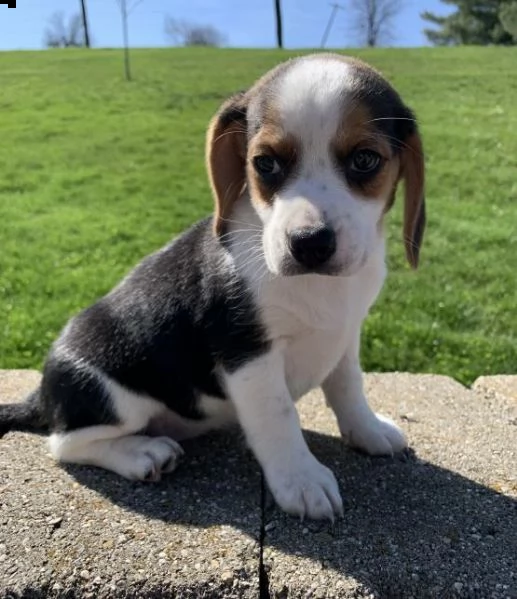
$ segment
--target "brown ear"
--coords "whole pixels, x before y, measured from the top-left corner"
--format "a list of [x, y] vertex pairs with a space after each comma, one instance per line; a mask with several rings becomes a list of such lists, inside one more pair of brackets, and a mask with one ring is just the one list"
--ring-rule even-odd
[[246, 177], [245, 173], [246, 161], [247, 132], [246, 117], [247, 99], [244, 92], [231, 98], [224, 103], [209, 125], [206, 142], [206, 161], [209, 178], [215, 201], [214, 232], [219, 236], [224, 232], [225, 220], [228, 216], [234, 203], [241, 195], [246, 183]]
[[426, 220], [425, 197], [425, 170], [423, 149], [420, 134], [416, 130], [406, 140], [401, 156], [401, 175], [405, 182], [404, 219], [403, 233], [407, 260], [414, 269], [418, 267], [420, 249], [423, 239]]

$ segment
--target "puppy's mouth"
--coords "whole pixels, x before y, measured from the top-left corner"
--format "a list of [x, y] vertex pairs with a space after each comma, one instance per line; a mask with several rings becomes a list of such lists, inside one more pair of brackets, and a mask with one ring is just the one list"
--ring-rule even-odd
[[313, 275], [330, 276], [334, 277], [337, 276], [344, 276], [343, 269], [338, 265], [334, 263], [327, 263], [311, 267], [305, 266], [297, 262], [290, 256], [286, 256], [282, 261], [279, 267], [279, 274], [286, 277], [293, 276]]
[[315, 275], [335, 277], [349, 277], [354, 275], [364, 267], [368, 261], [368, 252], [364, 251], [359, 258], [354, 256], [347, 259], [338, 259], [338, 256], [334, 256], [331, 260], [315, 265], [300, 264], [288, 251], [281, 260], [276, 270], [276, 274], [287, 277], [292, 276]]

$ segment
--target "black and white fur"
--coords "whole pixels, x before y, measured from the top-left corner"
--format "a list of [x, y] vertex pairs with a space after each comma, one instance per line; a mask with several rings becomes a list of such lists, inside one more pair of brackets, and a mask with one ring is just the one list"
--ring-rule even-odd
[[[391, 454], [407, 446], [403, 432], [390, 420], [372, 412], [364, 395], [359, 357], [361, 324], [382, 287], [386, 271], [384, 241], [380, 223], [391, 198], [368, 201], [352, 190], [332, 159], [328, 143], [344, 113], [362, 102], [377, 115], [379, 134], [391, 138], [393, 160], [399, 160], [410, 136], [417, 134], [413, 118], [390, 86], [367, 66], [327, 54], [296, 59], [274, 70], [247, 92], [227, 102], [212, 122], [208, 143], [208, 166], [216, 198], [217, 214], [198, 223], [161, 250], [143, 260], [114, 290], [71, 320], [52, 347], [45, 364], [41, 386], [25, 403], [0, 406], [0, 434], [12, 430], [49, 431], [51, 453], [60, 461], [99, 466], [131, 479], [151, 481], [174, 469], [182, 453], [179, 441], [238, 421], [278, 504], [289, 513], [315, 518], [332, 518], [342, 513], [342, 502], [334, 474], [314, 457], [304, 440], [294, 402], [313, 388], [321, 386], [328, 404], [335, 413], [344, 442], [373, 454]], [[231, 147], [217, 145], [224, 135], [242, 136], [246, 156], [273, 103], [279, 127], [296, 137], [300, 145], [297, 167], [274, 192], [270, 203], [252, 195], [252, 157], [244, 156], [240, 181], [219, 181], [220, 173], [233, 160]], [[293, 258], [288, 242], [292, 227], [318, 228], [323, 223], [334, 231], [336, 247], [330, 266], [307, 267]], [[408, 255], [419, 247], [423, 228], [423, 198], [408, 229]]]

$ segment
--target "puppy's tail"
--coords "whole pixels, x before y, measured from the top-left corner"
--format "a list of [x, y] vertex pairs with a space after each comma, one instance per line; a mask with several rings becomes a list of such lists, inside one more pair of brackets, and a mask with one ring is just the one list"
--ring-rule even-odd
[[42, 434], [48, 431], [48, 423], [44, 415], [40, 399], [40, 390], [39, 388], [28, 396], [24, 402], [8, 404], [0, 404], [0, 438], [10, 431], [22, 431]]

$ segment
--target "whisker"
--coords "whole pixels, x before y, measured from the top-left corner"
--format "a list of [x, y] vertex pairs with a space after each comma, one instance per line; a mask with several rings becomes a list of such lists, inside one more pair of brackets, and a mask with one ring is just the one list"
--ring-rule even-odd
[[407, 117], [379, 117], [367, 121], [366, 124], [373, 122], [384, 120], [404, 120], [413, 122], [417, 122], [415, 118]]
[[217, 143], [219, 140], [228, 135], [235, 134], [247, 134], [247, 133], [246, 129], [231, 129], [231, 130], [221, 133], [218, 137], [214, 139], [213, 144]]
[[419, 250], [420, 248], [412, 239], [405, 236], [404, 235], [401, 239], [399, 236], [395, 236], [394, 238], [390, 238], [390, 242], [392, 241], [398, 243], [407, 244], [411, 247], [416, 250]]
[[259, 248], [263, 247], [262, 246], [262, 242], [261, 238], [257, 238], [253, 239], [250, 239], [237, 245], [235, 249], [237, 249], [241, 247], [243, 251], [250, 251], [256, 247]]
[[233, 223], [243, 225], [251, 229], [262, 230], [262, 227], [259, 225], [255, 225], [252, 223], [250, 223], [233, 219], [226, 218], [222, 217], [219, 218], [224, 222], [231, 223]]
[[262, 251], [262, 243], [260, 238], [256, 237], [256, 238], [252, 240], [250, 239], [239, 245], [233, 248], [236, 250], [242, 250], [235, 253], [232, 253], [233, 258], [236, 259], [240, 258], [247, 253], [258, 250]]
[[[236, 182], [231, 180], [229, 184], [225, 190], [224, 195], [222, 199], [222, 203], [223, 207], [225, 205], [227, 201], [229, 196], [231, 195], [232, 191], [235, 186]], [[224, 218], [220, 217], [221, 221], [222, 220]]]
[[398, 149], [406, 149], [412, 152], [417, 155], [419, 155], [417, 151], [406, 143], [399, 139], [393, 136], [380, 132], [376, 132], [378, 133], [373, 133], [368, 136], [368, 139], [376, 140], [380, 137], [394, 143], [392, 144]]
[[244, 266], [252, 259], [258, 257], [264, 257], [262, 244], [261, 243], [254, 246], [243, 248], [243, 251], [239, 253], [239, 258], [247, 258], [249, 259], [241, 264]]
[[231, 253], [234, 260], [239, 260], [254, 251], [258, 251], [258, 250], [262, 251], [262, 245], [260, 240], [254, 240], [254, 241], [240, 247], [234, 247], [233, 250], [241, 250], [234, 253], [232, 251]]
[[259, 235], [256, 229], [252, 229], [246, 228], [248, 229], [239, 229], [227, 232], [220, 236], [219, 239], [221, 239], [235, 235], [235, 236], [242, 233], [252, 233], [251, 237]]
[[[255, 248], [255, 252], [251, 254], [249, 259], [238, 267], [241, 269], [246, 269], [251, 270], [250, 276], [258, 283], [257, 292], [260, 295], [265, 275], [269, 272], [263, 255], [262, 248]], [[240, 294], [240, 298], [244, 302], [246, 298], [246, 293], [244, 292]], [[234, 296], [235, 300], [239, 300], [239, 296]], [[242, 303], [236, 306], [237, 308], [241, 307]]]
[[[262, 248], [253, 248], [252, 250], [248, 250], [249, 252], [253, 252], [254, 253], [250, 253], [247, 257], [247, 260], [238, 266], [242, 269], [246, 268], [256, 260], [263, 257], [263, 255]], [[242, 257], [242, 252], [239, 257]]]
[[403, 242], [410, 245], [413, 248], [418, 250], [419, 249], [420, 249], [418, 245], [411, 239], [407, 237], [403, 237]]

